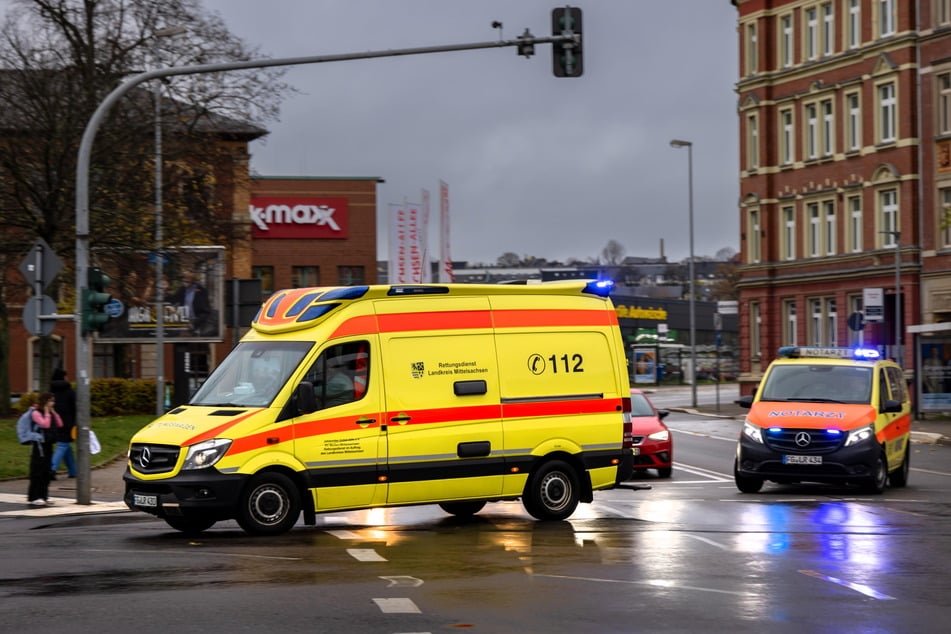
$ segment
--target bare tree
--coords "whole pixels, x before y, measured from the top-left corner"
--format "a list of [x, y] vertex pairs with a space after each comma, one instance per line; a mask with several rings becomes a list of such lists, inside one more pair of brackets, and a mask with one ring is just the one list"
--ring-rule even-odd
[[511, 268], [518, 267], [521, 261], [518, 255], [513, 252], [505, 252], [497, 258], [496, 264], [500, 267]]
[[[185, 66], [263, 57], [230, 33], [219, 16], [204, 11], [198, 0], [13, 0], [0, 25], [0, 264], [16, 264], [36, 236], [44, 238], [67, 264], [62, 280], [70, 279], [75, 241], [75, 173], [78, 148], [85, 126], [98, 105], [126, 76], [161, 66]], [[232, 210], [214, 196], [223, 164], [246, 158], [235, 155], [234, 142], [247, 141], [267, 133], [259, 125], [276, 116], [282, 96], [288, 92], [280, 69], [197, 75], [172, 79], [164, 85], [161, 115], [166, 136], [163, 152], [167, 166], [164, 182], [166, 243], [217, 243], [232, 236]], [[135, 89], [112, 110], [95, 138], [90, 173], [90, 248], [146, 249], [153, 245], [154, 221], [150, 212], [154, 193], [154, 104], [150, 88]], [[0, 279], [0, 325], [6, 334], [8, 297], [24, 293], [20, 279]], [[0, 337], [0, 409], [9, 403], [8, 349], [6, 335]], [[68, 306], [74, 302], [68, 282], [60, 296]], [[231, 140], [232, 146], [207, 142], [209, 137]]]
[[602, 250], [601, 256], [603, 263], [614, 265], [620, 264], [623, 260], [625, 253], [625, 248], [618, 241], [611, 239]]

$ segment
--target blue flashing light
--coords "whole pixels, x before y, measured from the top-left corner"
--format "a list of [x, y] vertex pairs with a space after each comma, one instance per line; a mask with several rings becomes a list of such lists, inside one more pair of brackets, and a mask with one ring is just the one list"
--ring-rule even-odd
[[871, 361], [879, 360], [882, 356], [877, 349], [871, 348], [825, 347], [795, 346], [784, 346], [779, 348], [778, 353], [778, 357], [791, 358], [828, 358], [847, 359]]
[[782, 432], [782, 428], [780, 427], [769, 427], [768, 432], [773, 434]]
[[329, 291], [320, 296], [319, 301], [357, 299], [368, 293], [369, 287], [364, 285], [358, 286], [337, 288]]
[[841, 436], [843, 432], [841, 430], [832, 428], [831, 429], [827, 429], [825, 430], [827, 435], [832, 436], [837, 436], [835, 437]]
[[309, 306], [300, 316], [296, 321], [300, 323], [317, 319], [325, 315], [340, 306], [340, 303], [335, 303], [331, 304], [320, 304]]
[[595, 280], [587, 283], [582, 292], [595, 295], [601, 297], [608, 297], [614, 286], [614, 282], [611, 280]]
[[875, 349], [865, 348], [856, 348], [853, 354], [854, 358], [858, 359], [873, 360], [877, 360], [881, 358], [881, 355], [879, 351]]

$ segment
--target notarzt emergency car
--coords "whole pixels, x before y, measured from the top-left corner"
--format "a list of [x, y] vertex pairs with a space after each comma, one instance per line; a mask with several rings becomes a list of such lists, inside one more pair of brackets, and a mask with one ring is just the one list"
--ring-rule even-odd
[[176, 407], [138, 432], [131, 440], [124, 498], [129, 507], [161, 517], [176, 530], [201, 532], [220, 520], [234, 519], [249, 533], [274, 534], [289, 530], [302, 514], [309, 525], [320, 512], [402, 505], [437, 504], [453, 515], [472, 515], [490, 501], [521, 499], [528, 513], [539, 519], [561, 520], [571, 515], [580, 501], [590, 502], [594, 491], [622, 486], [633, 471], [630, 386], [617, 317], [605, 283], [579, 281], [530, 285], [392, 285], [294, 289], [275, 292], [260, 310], [249, 331], [185, 406]]
[[902, 369], [894, 362], [881, 359], [875, 349], [784, 347], [769, 367], [754, 396], [743, 397], [737, 403], [749, 409], [737, 446], [734, 468], [735, 484], [742, 493], [758, 492], [766, 480], [778, 483], [817, 482], [861, 485], [868, 492], [881, 493], [888, 482], [897, 487], [906, 486], [909, 473], [911, 407]]

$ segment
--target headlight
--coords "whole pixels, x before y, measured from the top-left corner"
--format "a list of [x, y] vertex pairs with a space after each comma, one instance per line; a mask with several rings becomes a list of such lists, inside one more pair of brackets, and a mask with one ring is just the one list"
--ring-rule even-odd
[[866, 440], [874, 436], [874, 430], [872, 426], [867, 426], [851, 431], [850, 431], [845, 443], [845, 446], [850, 446]]
[[763, 444], [762, 429], [748, 422], [744, 422], [744, 425], [742, 433], [756, 443]]
[[665, 429], [648, 435], [649, 439], [657, 441], [666, 441], [670, 438], [669, 430]]
[[230, 448], [232, 441], [228, 439], [212, 439], [190, 446], [181, 470], [187, 470], [207, 468], [215, 464], [226, 452]]

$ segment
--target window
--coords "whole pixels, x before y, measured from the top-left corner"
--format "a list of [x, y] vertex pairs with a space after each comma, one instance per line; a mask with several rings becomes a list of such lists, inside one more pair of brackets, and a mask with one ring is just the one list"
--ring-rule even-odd
[[834, 200], [822, 202], [824, 223], [824, 242], [826, 255], [836, 255], [836, 217]]
[[853, 92], [845, 95], [845, 100], [847, 112], [846, 121], [846, 151], [854, 151], [860, 149], [861, 145], [861, 125], [862, 125], [859, 96], [859, 92]]
[[805, 118], [806, 122], [805, 135], [805, 159], [815, 159], [818, 155], [818, 131], [817, 108], [816, 104], [807, 104], [805, 107]]
[[811, 345], [816, 346], [837, 346], [837, 321], [836, 304], [834, 298], [813, 298], [809, 300], [810, 313], [808, 337]]
[[760, 306], [759, 302], [750, 302], [750, 351], [751, 359], [759, 359], [761, 356], [761, 323]]
[[312, 384], [317, 405], [320, 409], [342, 405], [359, 400], [366, 394], [368, 386], [370, 355], [370, 347], [368, 341], [354, 341], [333, 346], [322, 352], [313, 365], [306, 373], [303, 380]]
[[757, 169], [759, 165], [758, 128], [757, 114], [751, 114], [747, 116], [747, 169]]
[[937, 113], [938, 117], [937, 124], [937, 134], [951, 134], [951, 71], [937, 75], [937, 90], [938, 96]]
[[779, 20], [780, 26], [780, 46], [779, 57], [782, 68], [790, 68], [793, 64], [793, 22], [791, 14], [780, 16]]
[[832, 2], [827, 2], [821, 5], [822, 17], [823, 21], [822, 28], [822, 47], [823, 55], [828, 56], [832, 55], [834, 51], [835, 30], [834, 13]]
[[[861, 295], [850, 295], [848, 298], [849, 315], [856, 313], [861, 313], [863, 309]], [[848, 337], [847, 345], [850, 347], [854, 347], [862, 343], [863, 339], [862, 331], [853, 331], [851, 328], [847, 329]]]
[[782, 306], [783, 316], [783, 345], [797, 345], [797, 310], [795, 300], [783, 300]]
[[820, 253], [821, 235], [821, 228], [819, 210], [819, 203], [809, 203], [807, 207], [808, 221], [809, 219], [807, 242], [808, 255], [811, 257], [818, 257]]
[[847, 35], [848, 45], [850, 49], [858, 48], [861, 44], [862, 39], [861, 34], [862, 23], [861, 18], [861, 0], [848, 0]]
[[878, 86], [879, 110], [879, 137], [878, 141], [882, 143], [893, 142], [896, 140], [896, 102], [895, 87], [894, 83], [888, 83]]
[[274, 266], [252, 266], [252, 277], [257, 278], [261, 280], [261, 286], [262, 298], [269, 297], [275, 291], [274, 284]]
[[338, 266], [338, 283], [345, 286], [350, 285], [360, 285], [365, 283], [364, 270], [364, 266]]
[[897, 190], [892, 189], [879, 192], [880, 222], [881, 248], [896, 247], [896, 237], [893, 232], [899, 231], [898, 218], [898, 209]]
[[294, 266], [292, 269], [292, 286], [296, 288], [316, 287], [320, 285], [319, 276], [319, 267], [315, 266]]
[[818, 23], [817, 10], [814, 6], [805, 10], [805, 48], [807, 60], [815, 60], [818, 56]]
[[834, 152], [834, 130], [833, 107], [831, 99], [821, 101], [820, 106], [822, 113], [822, 124], [821, 137], [823, 156], [831, 156]]
[[877, 0], [876, 4], [878, 13], [877, 17], [878, 33], [878, 37], [884, 37], [892, 35], [896, 32], [895, 8], [896, 3], [895, 0]]
[[761, 262], [760, 229], [759, 210], [750, 210], [748, 217], [747, 235], [749, 236], [748, 245], [748, 262], [753, 263]]
[[951, 24], [951, 0], [935, 0], [935, 25], [946, 25]]
[[951, 223], [948, 222], [951, 220], [951, 187], [945, 187], [938, 190], [938, 215], [939, 227], [941, 227], [942, 243], [941, 247], [947, 247], [951, 246]]
[[751, 75], [756, 73], [758, 69], [757, 33], [756, 28], [756, 24], [753, 23], [746, 26], [746, 50], [747, 74]]
[[785, 109], [780, 111], [780, 162], [783, 166], [792, 164], [794, 157], [794, 146], [795, 140], [793, 122], [793, 113], [792, 109]]
[[862, 252], [862, 211], [861, 196], [855, 195], [848, 198], [847, 203], [847, 207], [849, 211], [849, 226], [848, 230], [849, 252]]
[[795, 206], [787, 206], [782, 208], [782, 258], [786, 260], [794, 260], [796, 257], [796, 227]]

